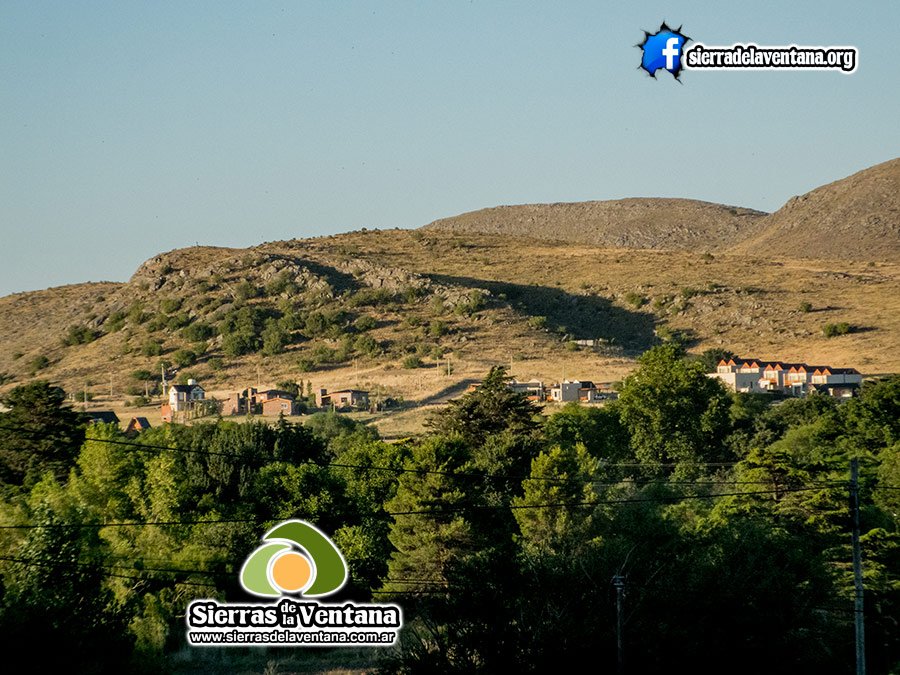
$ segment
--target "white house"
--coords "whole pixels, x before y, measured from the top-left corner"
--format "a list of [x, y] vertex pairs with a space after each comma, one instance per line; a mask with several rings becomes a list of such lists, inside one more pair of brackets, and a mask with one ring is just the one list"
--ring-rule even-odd
[[178, 384], [171, 386], [169, 392], [169, 403], [172, 412], [177, 412], [190, 409], [196, 401], [201, 401], [205, 399], [205, 390], [193, 379], [189, 379], [187, 384], [182, 385]]

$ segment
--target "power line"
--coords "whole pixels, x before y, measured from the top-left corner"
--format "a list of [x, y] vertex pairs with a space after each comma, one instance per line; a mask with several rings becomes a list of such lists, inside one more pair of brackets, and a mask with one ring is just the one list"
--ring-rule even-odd
[[[20, 558], [5, 556], [0, 556], [0, 560], [14, 562], [28, 566], [51, 567], [55, 567], [60, 566], [56, 563], [30, 558]], [[111, 566], [73, 561], [68, 561], [61, 564], [64, 566], [88, 567], [98, 570], [121, 569], [121, 566]], [[107, 571], [102, 573], [103, 576], [127, 579], [138, 581], [146, 581], [150, 580], [163, 581], [162, 579], [149, 579], [146, 577], [121, 574]], [[195, 582], [175, 581], [180, 585], [185, 585], [207, 587], [211, 587], [216, 588], [215, 584]], [[204, 571], [195, 570], [189, 573], [205, 574]]]
[[[580, 502], [559, 502], [536, 504], [520, 504], [486, 505], [471, 504], [447, 509], [435, 510], [384, 511], [384, 515], [390, 516], [411, 515], [424, 515], [439, 516], [454, 513], [469, 511], [500, 510], [519, 510], [553, 508], [580, 508], [603, 505], [641, 503], [674, 503], [685, 500], [704, 499], [715, 499], [723, 497], [797, 493], [806, 491], [819, 490], [819, 487], [800, 487], [741, 492], [728, 492], [704, 495], [681, 495], [584, 501]], [[237, 518], [157, 521], [144, 521], [92, 523], [53, 523], [42, 525], [29, 524], [9, 525], [0, 525], [0, 529], [78, 528], [132, 527], [196, 525], [214, 524], [275, 522], [291, 518], [295, 514], [288, 514], [279, 517], [263, 518]]]
[[[313, 460], [298, 460], [292, 463], [318, 466], [324, 468], [339, 468], [398, 473], [407, 473], [423, 475], [436, 475], [460, 478], [471, 478], [499, 480], [510, 479], [564, 483], [577, 482], [612, 486], [624, 482], [639, 482], [622, 479], [619, 483], [605, 482], [609, 479], [589, 479], [530, 476], [491, 476], [482, 473], [421, 469], [405, 467], [391, 467], [363, 464], [353, 464], [338, 462], [320, 462]], [[239, 453], [222, 452], [141, 443], [117, 439], [85, 438], [85, 442], [96, 442], [133, 448], [141, 452], [168, 452], [209, 456], [218, 456], [236, 459], [243, 459]], [[601, 467], [654, 469], [679, 467], [680, 463], [670, 463], [646, 464], [630, 462], [601, 462]], [[645, 484], [688, 484], [692, 485], [715, 484], [753, 484], [768, 485], [773, 481], [711, 481], [701, 482], [660, 480], [656, 481], [646, 480]], [[735, 467], [738, 462], [689, 463], [689, 467]], [[24, 428], [0, 425], [0, 429], [40, 435], [41, 431]], [[823, 485], [832, 481], [822, 481]], [[833, 481], [836, 485], [843, 481]]]

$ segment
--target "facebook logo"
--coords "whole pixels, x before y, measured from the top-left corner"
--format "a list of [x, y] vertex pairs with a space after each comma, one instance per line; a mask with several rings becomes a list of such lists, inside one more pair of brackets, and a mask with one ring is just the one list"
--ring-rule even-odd
[[657, 70], [662, 69], [667, 71], [677, 79], [682, 69], [682, 62], [683, 46], [691, 39], [681, 33], [681, 29], [673, 30], [663, 23], [655, 34], [645, 33], [645, 40], [637, 46], [642, 49], [642, 57], [640, 67], [655, 79]]

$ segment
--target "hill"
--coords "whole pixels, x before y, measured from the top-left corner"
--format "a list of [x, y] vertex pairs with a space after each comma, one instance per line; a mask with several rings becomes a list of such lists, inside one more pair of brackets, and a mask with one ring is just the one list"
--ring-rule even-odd
[[[50, 379], [72, 392], [86, 392], [96, 406], [159, 417], [155, 388], [162, 368], [170, 379], [197, 378], [217, 398], [250, 385], [274, 386], [285, 381], [302, 382], [305, 388], [359, 387], [406, 402], [400, 413], [377, 422], [396, 436], [421, 427], [422, 407], [442, 403], [500, 363], [521, 379], [617, 381], [632, 370], [635, 357], [655, 343], [677, 339], [695, 353], [717, 347], [748, 356], [855, 367], [868, 375], [900, 371], [900, 262], [896, 232], [896, 183], [899, 164], [897, 159], [809, 193], [771, 216], [686, 200], [640, 200], [488, 209], [480, 222], [473, 213], [416, 230], [362, 231], [312, 239], [272, 242], [246, 249], [192, 247], [153, 256], [125, 283], [88, 283], [0, 297], [0, 393], [33, 378]], [[587, 217], [619, 228], [615, 247], [600, 236], [601, 245], [542, 239], [544, 232], [556, 232], [553, 213], [573, 227]], [[852, 231], [832, 222], [826, 206], [857, 221], [859, 246], [878, 253], [879, 263], [853, 249]], [[664, 222], [670, 206], [694, 224], [665, 233]], [[830, 224], [840, 237], [801, 241], [801, 233]], [[770, 255], [756, 254], [778, 231], [783, 245]], [[465, 229], [476, 222], [495, 224], [500, 234], [485, 234]], [[718, 247], [690, 244], [702, 231], [715, 238]], [[841, 335], [826, 336], [827, 325], [847, 324]], [[734, 247], [734, 239], [753, 230], [746, 248]], [[613, 221], [615, 212], [634, 225], [634, 230]], [[851, 254], [840, 259], [840, 245]]]
[[600, 247], [617, 248], [716, 251], [727, 247], [757, 231], [766, 214], [754, 210], [686, 199], [633, 198], [618, 200], [508, 206], [489, 208], [435, 221], [423, 228], [459, 233], [493, 234], [581, 243]]
[[572, 203], [534, 204], [488, 208], [434, 221], [422, 229], [459, 233], [475, 233], [571, 242], [600, 247], [659, 250], [677, 250], [761, 254], [777, 258], [838, 259], [900, 261], [900, 159], [893, 159], [791, 199], [775, 213], [767, 214], [749, 209], [685, 199], [629, 199]]
[[765, 251], [774, 257], [829, 259], [880, 260], [900, 260], [900, 159], [895, 159], [867, 169], [789, 200], [781, 209], [763, 220], [761, 229], [735, 246], [733, 252], [742, 253]]

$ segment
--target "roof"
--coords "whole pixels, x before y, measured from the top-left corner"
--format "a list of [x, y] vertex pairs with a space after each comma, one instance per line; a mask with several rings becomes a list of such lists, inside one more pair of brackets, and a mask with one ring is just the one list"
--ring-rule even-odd
[[120, 420], [114, 411], [95, 411], [86, 413], [89, 418], [91, 423], [111, 423], [118, 424]]
[[174, 384], [176, 385], [171, 385], [171, 389], [178, 392], [189, 393], [195, 389], [199, 389], [203, 390], [202, 386], [198, 384], [186, 385], [188, 384]]
[[369, 392], [364, 390], [348, 389], [340, 390], [329, 392], [325, 395], [331, 396], [337, 394], [349, 393], [364, 394], [368, 396]]
[[277, 398], [281, 398], [290, 400], [294, 400], [295, 397], [289, 392], [282, 390], [275, 389], [270, 389], [259, 393], [266, 396], [269, 400]]

